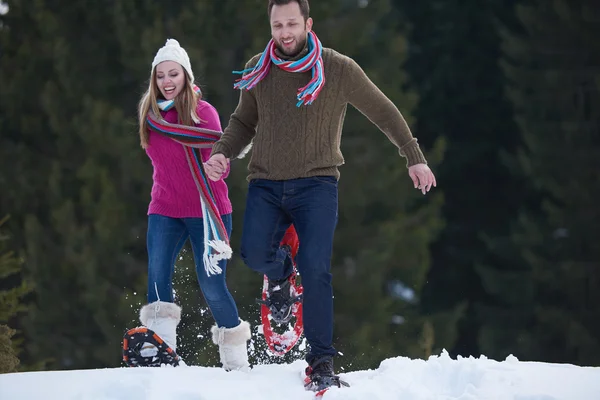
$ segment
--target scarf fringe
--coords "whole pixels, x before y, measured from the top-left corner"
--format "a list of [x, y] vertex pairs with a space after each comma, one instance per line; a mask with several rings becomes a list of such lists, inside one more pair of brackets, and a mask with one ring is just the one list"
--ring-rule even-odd
[[[205, 253], [203, 256], [203, 260], [206, 272], [209, 277], [212, 274], [222, 274], [222, 269], [219, 265], [220, 260], [229, 259], [232, 257], [232, 250], [228, 243], [224, 241], [220, 240], [210, 240], [207, 242], [205, 242]], [[207, 251], [208, 247], [214, 249], [214, 253]]]

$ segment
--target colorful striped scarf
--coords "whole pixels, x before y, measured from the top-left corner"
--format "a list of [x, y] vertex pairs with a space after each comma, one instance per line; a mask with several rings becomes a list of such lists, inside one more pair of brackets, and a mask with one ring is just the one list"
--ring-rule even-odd
[[304, 72], [311, 70], [312, 74], [312, 78], [306, 86], [298, 89], [298, 101], [297, 106], [303, 105], [310, 105], [317, 97], [324, 86], [325, 80], [323, 68], [322, 49], [321, 43], [313, 31], [309, 31], [307, 36], [308, 46], [308, 54], [296, 61], [288, 61], [280, 59], [275, 52], [275, 43], [273, 39], [269, 41], [258, 62], [254, 68], [250, 68], [240, 71], [233, 71], [233, 73], [240, 74], [244, 74], [242, 78], [238, 79], [234, 85], [235, 89], [242, 89], [250, 90], [260, 82], [268, 73], [270, 69], [271, 63], [288, 72]]
[[[217, 263], [223, 259], [231, 259], [232, 253], [228, 235], [217, 208], [208, 180], [204, 171], [200, 150], [202, 148], [210, 148], [221, 137], [222, 132], [190, 126], [169, 123], [151, 111], [147, 115], [147, 121], [151, 129], [170, 138], [183, 146], [191, 171], [199, 192], [203, 216], [204, 234], [204, 248], [203, 261], [207, 275], [223, 273], [221, 269]], [[159, 101], [159, 107], [163, 110], [169, 110], [173, 105], [173, 100], [168, 101]], [[198, 91], [197, 87], [193, 88]]]

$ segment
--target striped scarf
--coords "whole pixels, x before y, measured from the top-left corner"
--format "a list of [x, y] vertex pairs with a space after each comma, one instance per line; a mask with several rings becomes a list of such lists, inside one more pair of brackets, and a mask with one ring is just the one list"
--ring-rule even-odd
[[[204, 236], [204, 248], [203, 261], [207, 275], [223, 273], [221, 269], [217, 263], [223, 259], [231, 259], [232, 253], [228, 235], [219, 213], [208, 181], [204, 171], [200, 150], [202, 148], [210, 148], [221, 137], [222, 132], [190, 126], [169, 123], [151, 111], [147, 115], [147, 121], [151, 129], [170, 138], [183, 146], [192, 174], [199, 192], [203, 216]], [[167, 110], [174, 106], [173, 100], [158, 101], [161, 110]], [[195, 85], [194, 90], [200, 92]]]
[[325, 79], [323, 70], [322, 47], [321, 42], [313, 31], [309, 31], [307, 36], [308, 46], [308, 54], [296, 61], [287, 61], [279, 58], [275, 52], [275, 43], [273, 39], [269, 41], [258, 62], [254, 68], [250, 68], [240, 71], [233, 71], [233, 73], [239, 74], [243, 74], [242, 78], [238, 79], [234, 85], [235, 89], [243, 89], [250, 90], [260, 82], [268, 73], [270, 69], [271, 63], [288, 72], [304, 72], [311, 70], [312, 74], [312, 78], [306, 86], [299, 88], [297, 98], [298, 99], [297, 108], [301, 105], [310, 105], [317, 98], [325, 83]]

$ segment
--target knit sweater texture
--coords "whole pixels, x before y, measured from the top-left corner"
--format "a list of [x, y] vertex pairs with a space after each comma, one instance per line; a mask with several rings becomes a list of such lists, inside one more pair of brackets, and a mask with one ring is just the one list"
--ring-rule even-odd
[[[306, 85], [311, 78], [311, 72], [287, 72], [272, 64], [266, 77], [250, 90], [241, 90], [239, 102], [222, 137], [213, 147], [212, 154], [222, 153], [228, 158], [235, 158], [249, 143], [253, 143], [252, 152], [248, 168], [248, 180], [256, 179], [283, 180], [316, 176], [340, 176], [338, 167], [345, 162], [340, 148], [343, 123], [348, 103], [355, 107], [383, 132], [398, 149], [400, 155], [406, 158], [408, 166], [427, 162], [400, 111], [367, 76], [354, 60], [329, 48], [324, 48], [322, 53], [326, 83], [316, 100], [311, 105], [296, 107], [298, 89]], [[294, 60], [303, 57], [308, 51], [306, 46], [297, 56], [289, 58], [278, 52], [279, 58]], [[253, 68], [261, 57], [259, 53], [246, 64], [246, 68]]]
[[[200, 195], [187, 160], [183, 146], [162, 134], [150, 130], [149, 142], [146, 151], [152, 162], [153, 170], [153, 184], [151, 194], [151, 199], [148, 210], [148, 214], [157, 214], [174, 218], [199, 218], [203, 216], [201, 206]], [[216, 205], [221, 215], [232, 213], [232, 207], [228, 194], [228, 189], [224, 180], [228, 175], [228, 169], [219, 181], [208, 180], [215, 199]], [[196, 126], [221, 132], [221, 126], [218, 114], [215, 108], [206, 101], [200, 100], [197, 107], [197, 113], [202, 122]], [[167, 111], [161, 111], [162, 118], [170, 123], [178, 123], [178, 116], [175, 106]], [[202, 160], [206, 161], [210, 157], [211, 149], [200, 149]]]

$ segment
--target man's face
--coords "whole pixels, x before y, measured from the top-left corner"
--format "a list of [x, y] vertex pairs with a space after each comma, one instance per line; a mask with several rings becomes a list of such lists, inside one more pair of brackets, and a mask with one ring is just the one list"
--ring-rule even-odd
[[291, 2], [285, 5], [274, 5], [272, 8], [270, 18], [272, 37], [278, 49], [284, 54], [289, 56], [293, 56], [299, 53], [303, 48], [307, 39], [307, 34], [312, 27], [312, 19], [308, 18], [305, 22], [297, 2]]

